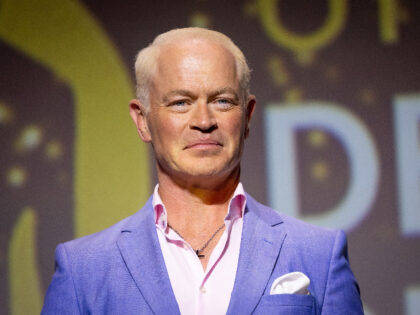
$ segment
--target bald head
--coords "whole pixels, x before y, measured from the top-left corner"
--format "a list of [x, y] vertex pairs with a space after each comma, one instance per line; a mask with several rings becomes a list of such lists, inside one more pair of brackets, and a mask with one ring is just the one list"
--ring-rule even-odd
[[250, 71], [245, 58], [241, 51], [228, 37], [221, 33], [203, 28], [184, 28], [180, 29], [175, 29], [159, 35], [154, 40], [149, 46], [141, 50], [136, 57], [135, 68], [137, 86], [136, 90], [138, 99], [147, 107], [149, 107], [149, 95], [152, 82], [158, 68], [159, 58], [163, 51], [183, 42], [194, 41], [202, 41], [221, 46], [229, 53], [233, 56], [234, 60], [235, 72], [237, 73], [240, 89], [241, 99], [245, 102], [249, 95], [249, 91]]

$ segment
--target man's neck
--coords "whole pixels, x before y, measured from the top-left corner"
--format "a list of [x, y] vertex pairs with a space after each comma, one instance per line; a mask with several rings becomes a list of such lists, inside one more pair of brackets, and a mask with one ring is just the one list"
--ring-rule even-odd
[[186, 229], [190, 232], [201, 231], [207, 227], [211, 229], [222, 224], [227, 211], [228, 204], [239, 182], [239, 168], [222, 180], [217, 182], [214, 178], [207, 180], [203, 179], [202, 184], [191, 181], [183, 180], [176, 181], [167, 174], [158, 171], [159, 189], [159, 194], [165, 206], [168, 216], [168, 222], [172, 225], [184, 230]]
[[224, 219], [227, 213], [229, 202], [239, 182], [239, 167], [223, 180], [217, 182], [217, 178], [213, 176], [209, 178], [191, 178], [174, 180], [174, 176], [170, 176], [158, 169], [159, 195], [166, 208], [168, 224], [195, 250], [202, 248], [205, 243], [206, 245], [204, 250], [200, 252], [201, 256], [200, 261], [205, 271], [210, 257], [213, 250], [220, 238], [224, 229]]

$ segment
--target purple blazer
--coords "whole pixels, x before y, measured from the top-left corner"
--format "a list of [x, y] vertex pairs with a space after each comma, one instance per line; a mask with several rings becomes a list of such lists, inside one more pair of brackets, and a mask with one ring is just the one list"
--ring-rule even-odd
[[[227, 314], [335, 314], [363, 314], [363, 310], [358, 287], [347, 258], [347, 244], [345, 234], [341, 231], [318, 228], [277, 212], [257, 202], [247, 194], [247, 200], [237, 273]], [[46, 295], [42, 314], [179, 314], [179, 309], [173, 292], [160, 248], [153, 217], [151, 197], [140, 211], [103, 231], [59, 245], [56, 250], [56, 270]], [[281, 294], [277, 295], [269, 295], [272, 282], [280, 276], [293, 271], [300, 271], [307, 275], [311, 281], [309, 288], [310, 295]]]

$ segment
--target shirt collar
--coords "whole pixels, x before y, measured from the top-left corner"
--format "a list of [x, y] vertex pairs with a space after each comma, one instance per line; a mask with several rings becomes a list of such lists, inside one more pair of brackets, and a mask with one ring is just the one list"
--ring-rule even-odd
[[[233, 222], [235, 219], [243, 217], [245, 209], [246, 203], [246, 195], [243, 186], [241, 182], [239, 182], [234, 192], [232, 197], [229, 202], [228, 210], [224, 220], [225, 222], [229, 221]], [[158, 192], [159, 184], [157, 184], [154, 189], [153, 198], [152, 203], [154, 211], [154, 218], [156, 226], [162, 230], [163, 232], [167, 231], [167, 224], [168, 226], [167, 217], [167, 212]]]

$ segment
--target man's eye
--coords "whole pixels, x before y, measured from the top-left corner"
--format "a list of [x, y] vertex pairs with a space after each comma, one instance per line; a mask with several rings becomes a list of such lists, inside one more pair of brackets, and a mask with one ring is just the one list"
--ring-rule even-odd
[[187, 105], [189, 104], [187, 100], [179, 100], [171, 102], [168, 106], [169, 109], [176, 112], [185, 112], [187, 111], [189, 107]]
[[219, 99], [215, 102], [217, 102], [217, 104], [224, 106], [230, 105], [233, 103], [228, 99]]
[[182, 106], [186, 105], [186, 102], [181, 100], [180, 101], [176, 101], [173, 103], [171, 104], [174, 106]]
[[222, 109], [230, 109], [234, 104], [230, 99], [220, 98], [222, 99], [217, 99], [216, 102], [217, 106], [221, 108]]

